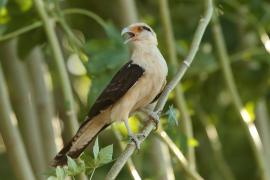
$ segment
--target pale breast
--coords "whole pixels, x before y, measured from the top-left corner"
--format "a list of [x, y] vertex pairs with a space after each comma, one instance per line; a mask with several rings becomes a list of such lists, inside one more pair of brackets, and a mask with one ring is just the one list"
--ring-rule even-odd
[[112, 109], [112, 113], [111, 115], [112, 121], [119, 120], [123, 120], [129, 117], [130, 114], [138, 109], [146, 106], [152, 102], [157, 95], [161, 92], [165, 82], [166, 82], [166, 78], [168, 70], [166, 62], [157, 48], [153, 48], [151, 51], [147, 51], [141, 50], [137, 52], [134, 52], [131, 58], [133, 62], [141, 66], [145, 71], [143, 75], [127, 92], [117, 103], [113, 105]]

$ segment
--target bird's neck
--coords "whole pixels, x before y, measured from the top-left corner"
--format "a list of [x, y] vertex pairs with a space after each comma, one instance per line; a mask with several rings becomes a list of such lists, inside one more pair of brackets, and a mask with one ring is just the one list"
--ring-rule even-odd
[[148, 54], [157, 53], [157, 50], [159, 53], [159, 50], [157, 46], [158, 45], [147, 43], [134, 43], [131, 48], [131, 53], [132, 55], [139, 54]]
[[131, 53], [131, 59], [134, 63], [138, 64], [144, 68], [145, 69], [153, 69], [157, 68], [163, 71], [165, 75], [166, 73], [167, 75], [167, 66], [166, 62], [163, 57], [158, 48], [156, 45], [136, 45], [138, 46], [134, 46]]

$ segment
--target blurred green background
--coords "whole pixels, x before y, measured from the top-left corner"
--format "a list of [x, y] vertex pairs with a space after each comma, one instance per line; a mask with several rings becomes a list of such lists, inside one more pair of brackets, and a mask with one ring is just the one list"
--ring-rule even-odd
[[[79, 122], [83, 121], [96, 97], [120, 67], [129, 60], [129, 50], [120, 36], [121, 29], [135, 21], [147, 22], [157, 34], [160, 49], [170, 67], [168, 80], [172, 78], [176, 69], [187, 56], [197, 26], [205, 10], [205, 0], [119, 0], [113, 1], [101, 0], [97, 1], [91, 0], [44, 0], [41, 7], [51, 21], [57, 25], [53, 26], [54, 40], [48, 38], [48, 33], [39, 9], [36, 5], [40, 0], [0, 0], [0, 64], [1, 83], [0, 120], [12, 121], [13, 129], [1, 122], [0, 135], [0, 179], [6, 180], [21, 179], [16, 171], [21, 168], [17, 163], [13, 163], [15, 158], [21, 162], [29, 162], [36, 179], [46, 179], [44, 173], [48, 170], [50, 161], [63, 144], [76, 132]], [[188, 157], [189, 149], [195, 149], [197, 171], [205, 180], [217, 180], [228, 179], [245, 180], [270, 179], [262, 174], [257, 156], [263, 157], [266, 174], [270, 169], [270, 132], [269, 127], [270, 91], [270, 2], [266, 0], [215, 0], [214, 5], [214, 16], [219, 19], [209, 25], [193, 63], [185, 75], [178, 93], [171, 92], [164, 111], [166, 112], [172, 104], [175, 117], [171, 119], [166, 115], [162, 116], [161, 125], [181, 151]], [[131, 157], [142, 179], [190, 179], [183, 173], [175, 156], [169, 152], [165, 144], [165, 152], [159, 152], [162, 145], [153, 132], [138, 151]], [[111, 128], [107, 128], [99, 137], [100, 146], [114, 145], [113, 159], [116, 159], [121, 152], [118, 141]], [[109, 163], [97, 169], [92, 179], [103, 179], [113, 163]], [[139, 115], [132, 119], [132, 126], [136, 132], [144, 126]], [[53, 40], [59, 42], [62, 58], [55, 60], [56, 49], [52, 44]], [[128, 143], [124, 126], [118, 124], [116, 128], [123, 137], [122, 143]], [[133, 179], [125, 166], [117, 179]], [[262, 142], [262, 146], [256, 144], [256, 131], [251, 129], [254, 122]], [[162, 168], [173, 168], [170, 177], [160, 173]], [[166, 156], [170, 161], [161, 166], [160, 156]], [[26, 156], [21, 158], [14, 155], [15, 148]], [[15, 134], [12, 138], [4, 136], [9, 129]], [[168, 27], [165, 10], [169, 12], [171, 22]], [[192, 127], [194, 136], [190, 136], [186, 127]], [[236, 94], [230, 83], [236, 86]], [[169, 39], [172, 34], [173, 47]], [[249, 140], [253, 136], [254, 143]], [[224, 38], [220, 45], [220, 39]], [[91, 147], [86, 151], [91, 151]]]

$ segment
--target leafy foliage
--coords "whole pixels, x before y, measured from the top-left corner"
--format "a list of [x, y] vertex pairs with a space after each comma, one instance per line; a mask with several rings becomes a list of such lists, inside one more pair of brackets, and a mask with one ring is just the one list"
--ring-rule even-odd
[[168, 120], [169, 125], [173, 126], [174, 125], [178, 126], [178, 121], [176, 117], [176, 111], [174, 107], [172, 106], [174, 105], [170, 105], [169, 108], [165, 114], [169, 117], [167, 118]]
[[100, 149], [99, 151], [99, 148], [98, 138], [97, 138], [94, 145], [93, 149], [93, 153], [94, 157], [91, 157], [91, 155], [84, 153], [82, 154], [80, 159], [76, 162], [73, 158], [68, 157], [67, 166], [61, 167], [56, 167], [53, 172], [50, 173], [48, 178], [46, 179], [49, 180], [63, 180], [67, 177], [74, 177], [79, 174], [84, 172], [89, 175], [89, 174], [94, 173], [94, 169], [101, 167], [101, 166], [109, 163], [112, 161], [113, 149], [113, 145], [110, 145]]

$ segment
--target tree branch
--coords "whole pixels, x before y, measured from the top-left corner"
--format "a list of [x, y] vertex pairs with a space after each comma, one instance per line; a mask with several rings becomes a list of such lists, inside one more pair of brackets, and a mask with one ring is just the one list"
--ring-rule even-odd
[[[175, 76], [165, 88], [154, 110], [157, 112], [161, 112], [164, 107], [167, 100], [169, 94], [176, 86], [180, 81], [188, 68], [192, 62], [197, 52], [204, 33], [208, 24], [211, 19], [213, 12], [213, 7], [212, 0], [206, 0], [207, 4], [207, 10], [204, 17], [201, 19], [197, 28], [194, 38], [192, 42], [191, 49], [186, 59], [180, 67]], [[134, 143], [133, 142], [128, 144], [126, 148], [118, 158], [108, 173], [106, 177], [106, 180], [115, 179], [131, 155], [132, 155], [136, 148]], [[150, 133], [155, 127], [155, 126], [154, 122], [151, 121], [150, 120], [142, 131], [143, 136], [145, 137], [140, 140], [142, 143]]]

